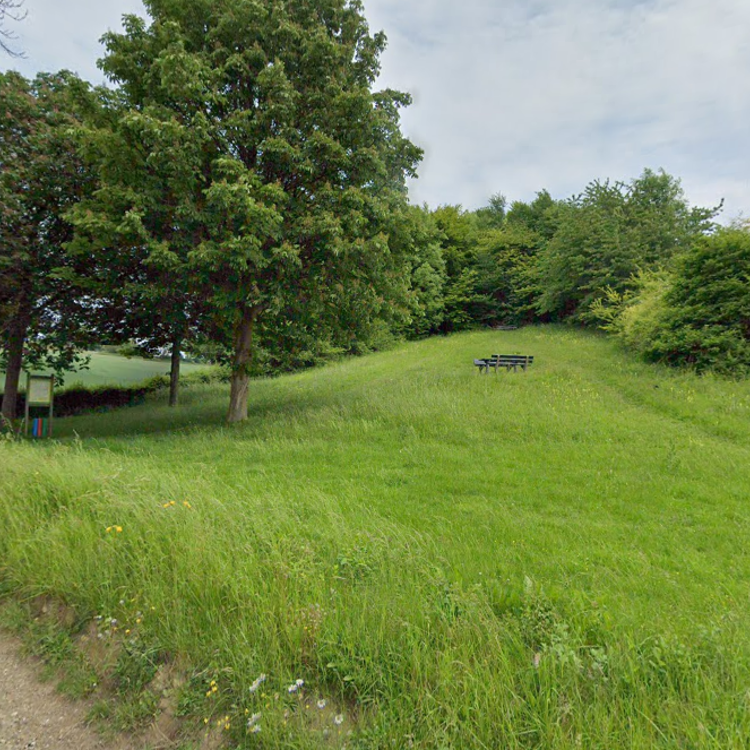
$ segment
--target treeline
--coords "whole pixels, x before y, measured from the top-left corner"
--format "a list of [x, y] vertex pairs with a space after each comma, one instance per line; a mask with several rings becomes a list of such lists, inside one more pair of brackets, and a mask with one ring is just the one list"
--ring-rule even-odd
[[6, 371], [2, 412], [7, 419], [15, 414], [21, 368], [71, 369], [92, 344], [136, 341], [144, 352], [172, 348], [171, 404], [177, 403], [180, 352], [189, 348], [230, 366], [230, 421], [245, 419], [251, 375], [308, 366], [337, 354], [379, 349], [397, 337], [411, 338], [487, 325], [558, 321], [608, 328], [649, 358], [738, 371], [750, 364], [747, 304], [748, 235], [744, 228], [719, 229], [712, 223], [718, 209], [690, 208], [676, 178], [649, 170], [629, 183], [593, 182], [572, 199], [556, 200], [543, 190], [531, 202], [508, 202], [499, 194], [475, 212], [448, 205], [433, 210], [408, 205], [404, 183], [414, 174], [422, 153], [400, 133], [400, 110], [411, 101], [402, 92], [373, 90], [386, 37], [370, 33], [360, 5], [333, 0], [309, 4], [275, 0], [260, 5], [231, 0], [218, 5], [200, 0], [171, 3], [148, 1], [149, 20], [126, 15], [123, 34], [106, 33], [101, 67], [112, 85], [95, 89], [69, 72], [41, 75], [31, 82], [14, 72], [0, 74], [0, 364]]
[[[480, 325], [562, 322], [608, 330], [646, 359], [743, 376], [750, 368], [750, 224], [737, 222], [730, 227], [720, 227], [714, 221], [721, 207], [709, 208], [690, 207], [678, 180], [664, 172], [647, 171], [629, 183], [592, 181], [578, 196], [556, 201], [544, 190], [531, 203], [515, 202], [508, 206], [502, 195], [494, 196], [486, 207], [470, 213], [451, 206], [423, 212], [423, 237], [431, 237], [420, 256], [426, 260], [414, 274], [414, 286], [423, 301], [409, 335], [458, 330]], [[420, 288], [420, 279], [430, 280]]]

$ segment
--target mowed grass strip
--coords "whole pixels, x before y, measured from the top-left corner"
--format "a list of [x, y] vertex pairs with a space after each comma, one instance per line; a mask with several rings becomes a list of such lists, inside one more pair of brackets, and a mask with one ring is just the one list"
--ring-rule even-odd
[[[241, 716], [260, 707], [248, 688], [260, 673], [267, 674], [262, 747], [603, 747], [746, 747], [750, 732], [750, 513], [750, 390], [747, 383], [697, 377], [637, 363], [602, 337], [548, 326], [433, 339], [303, 374], [253, 382], [249, 422], [229, 429], [222, 424], [228, 396], [222, 387], [190, 385], [177, 412], [155, 403], [110, 414], [59, 420], [56, 444], [1, 445], [3, 470], [0, 476], [0, 558], [2, 585], [9, 594], [51, 594], [75, 606], [83, 615], [113, 617], [200, 675], [219, 674], [220, 691], [198, 689], [190, 710], [209, 719], [237, 714], [226, 731], [237, 744], [258, 745]], [[471, 359], [496, 353], [534, 354], [536, 363], [526, 372], [477, 375]], [[297, 678], [305, 680], [303, 702], [286, 691]]]

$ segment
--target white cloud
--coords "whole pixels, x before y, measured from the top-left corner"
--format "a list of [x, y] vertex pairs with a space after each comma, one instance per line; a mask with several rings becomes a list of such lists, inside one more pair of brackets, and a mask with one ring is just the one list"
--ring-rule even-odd
[[[411, 187], [412, 200], [477, 207], [498, 190], [513, 198], [529, 199], [542, 187], [563, 198], [596, 178], [631, 179], [646, 167], [663, 168], [682, 179], [688, 196], [695, 204], [716, 204], [722, 196], [727, 198], [726, 216], [750, 211], [750, 146], [746, 134], [750, 113], [750, 89], [745, 82], [750, 70], [750, 1], [742, 0], [505, 0], [364, 0], [372, 29], [384, 28], [389, 38], [381, 83], [412, 92], [416, 103], [404, 113], [404, 129], [427, 153], [419, 178]], [[102, 52], [97, 40], [109, 28], [119, 28], [122, 13], [144, 11], [138, 0], [26, 0], [30, 18], [15, 27], [30, 58], [19, 63], [0, 57], [0, 67], [17, 67], [26, 74], [66, 67], [97, 83], [102, 80], [95, 63]]]
[[121, 16], [131, 13], [145, 15], [143, 4], [138, 0], [25, 0], [24, 7], [27, 11], [27, 17], [21, 22], [7, 27], [19, 36], [13, 47], [25, 51], [26, 59], [18, 60], [0, 58], [0, 69], [14, 68], [30, 78], [38, 71], [56, 71], [64, 68], [74, 71], [82, 77], [95, 83], [103, 83], [103, 77], [95, 64], [104, 51], [98, 41], [106, 31], [121, 29]]
[[415, 88], [418, 101], [404, 117], [405, 130], [427, 150], [428, 158], [419, 181], [412, 186], [412, 198], [432, 203], [459, 202], [471, 207], [482, 204], [491, 193], [500, 190], [512, 197], [529, 198], [542, 187], [562, 196], [580, 189], [589, 180], [600, 177], [627, 179], [638, 175], [644, 167], [663, 168], [685, 179], [685, 187], [700, 186], [700, 200], [689, 190], [693, 202], [717, 203], [722, 194], [727, 196], [728, 213], [750, 207], [750, 150], [744, 133], [750, 114], [750, 91], [743, 81], [750, 70], [750, 51], [745, 34], [750, 25], [750, 4], [743, 0], [658, 0], [638, 3], [595, 0], [562, 0], [453, 3], [446, 0], [414, 0], [408, 3], [372, 0], [374, 26], [392, 21], [382, 80], [396, 87]]

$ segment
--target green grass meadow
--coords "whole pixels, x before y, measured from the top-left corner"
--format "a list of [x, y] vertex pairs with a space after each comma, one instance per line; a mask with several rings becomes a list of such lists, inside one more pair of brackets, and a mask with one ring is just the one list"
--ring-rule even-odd
[[[114, 353], [102, 352], [89, 352], [90, 361], [87, 368], [67, 375], [63, 384], [67, 387], [79, 384], [89, 387], [108, 385], [129, 385], [136, 384], [157, 376], [169, 376], [171, 365], [169, 359], [145, 359], [137, 357], [127, 358]], [[180, 367], [181, 373], [186, 375], [204, 369], [206, 366], [183, 362]], [[22, 376], [20, 386], [25, 389], [25, 376]], [[5, 373], [0, 371], [0, 385], [4, 380]]]
[[[509, 332], [482, 332], [435, 338], [303, 373], [252, 382], [249, 420], [238, 426], [224, 426], [229, 386], [190, 383], [173, 411], [158, 393], [139, 408], [57, 420], [55, 442], [0, 442], [0, 594], [11, 600], [48, 596], [77, 612], [74, 628], [96, 627], [103, 639], [122, 639], [118, 670], [147, 685], [158, 664], [170, 664], [185, 677], [176, 689], [179, 713], [232, 748], [746, 748], [750, 746], [750, 385], [640, 364], [604, 337], [558, 327], [535, 327]], [[529, 372], [478, 375], [471, 359], [497, 352], [536, 355]]]

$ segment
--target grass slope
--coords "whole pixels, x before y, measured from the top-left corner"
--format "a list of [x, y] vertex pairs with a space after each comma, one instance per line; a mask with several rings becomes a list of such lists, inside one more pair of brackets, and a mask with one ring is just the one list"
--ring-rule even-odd
[[[66, 375], [65, 386], [71, 386], [78, 383], [88, 386], [113, 385], [130, 385], [139, 383], [159, 375], [169, 375], [171, 365], [169, 360], [159, 359], [128, 358], [104, 352], [93, 352], [89, 354], [91, 360], [88, 368]], [[181, 363], [181, 374], [188, 374], [205, 368], [201, 364]], [[0, 385], [4, 382], [5, 373], [0, 370]], [[21, 377], [21, 387], [25, 389], [25, 376]]]
[[[83, 620], [98, 614], [127, 626], [137, 649], [191, 666], [182, 704], [242, 747], [596, 748], [746, 748], [750, 737], [750, 512], [750, 391], [747, 384], [671, 372], [637, 363], [601, 337], [550, 327], [433, 339], [310, 372], [253, 383], [248, 423], [225, 427], [226, 389], [196, 385], [187, 389], [179, 412], [157, 405], [59, 421], [57, 444], [0, 444], [0, 584], [8, 594], [53, 594], [76, 608]], [[499, 351], [535, 354], [535, 365], [526, 373], [477, 376], [470, 360]], [[248, 689], [260, 673], [268, 674], [264, 698]], [[254, 735], [243, 717], [259, 712], [263, 731]], [[296, 678], [306, 681], [300, 691], [286, 692]]]

